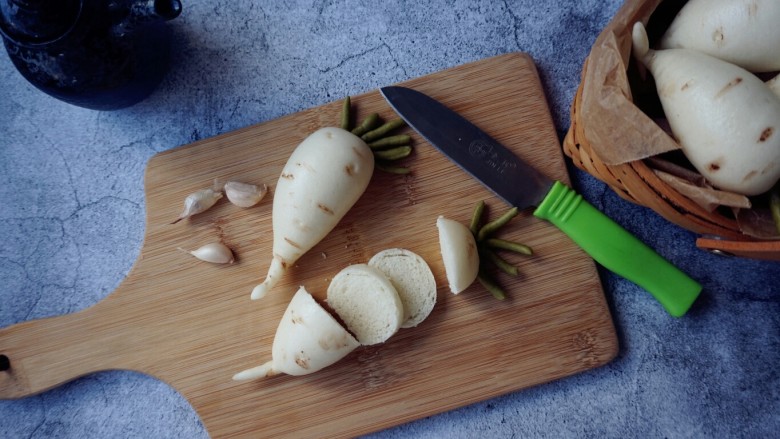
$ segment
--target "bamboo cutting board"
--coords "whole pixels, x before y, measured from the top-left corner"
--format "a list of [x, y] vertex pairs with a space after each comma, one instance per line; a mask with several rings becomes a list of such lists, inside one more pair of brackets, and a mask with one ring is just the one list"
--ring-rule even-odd
[[[212, 437], [347, 437], [374, 431], [586, 370], [609, 362], [617, 353], [616, 335], [594, 263], [561, 232], [524, 210], [500, 236], [530, 244], [536, 253], [534, 257], [506, 256], [521, 269], [518, 278], [497, 275], [510, 294], [508, 301], [498, 301], [476, 284], [456, 297], [449, 292], [439, 252], [436, 219], [440, 214], [467, 224], [476, 201], [485, 200], [492, 218], [509, 208], [412, 132], [416, 153], [406, 162], [414, 171], [405, 177], [376, 172], [366, 193], [329, 236], [299, 261], [265, 299], [250, 301], [250, 290], [263, 279], [271, 257], [271, 195], [255, 208], [241, 209], [223, 200], [207, 212], [172, 225], [187, 194], [209, 186], [215, 177], [273, 186], [290, 152], [302, 139], [319, 127], [338, 124], [341, 102], [336, 102], [161, 153], [151, 159], [145, 175], [147, 223], [144, 245], [133, 269], [118, 289], [96, 305], [78, 313], [23, 323], [0, 330], [0, 352], [11, 366], [0, 374], [0, 398], [18, 398], [41, 392], [84, 374], [107, 369], [127, 369], [148, 373], [172, 385], [191, 402]], [[317, 299], [324, 299], [329, 279], [346, 265], [366, 262], [375, 252], [392, 247], [405, 247], [421, 255], [430, 264], [438, 285], [438, 304], [428, 319], [415, 328], [403, 329], [383, 345], [358, 349], [340, 362], [313, 375], [300, 377], [278, 376], [251, 382], [233, 382], [232, 374], [268, 360], [276, 326], [298, 285], [304, 285]], [[527, 55], [514, 53], [461, 66], [404, 83], [434, 97], [464, 115], [550, 177], [569, 181], [558, 141], [534, 64]], [[222, 267], [198, 261], [176, 248], [192, 249], [220, 239], [236, 251], [237, 262]], [[379, 93], [375, 91], [352, 98], [359, 118], [376, 111], [387, 120], [394, 115]]]

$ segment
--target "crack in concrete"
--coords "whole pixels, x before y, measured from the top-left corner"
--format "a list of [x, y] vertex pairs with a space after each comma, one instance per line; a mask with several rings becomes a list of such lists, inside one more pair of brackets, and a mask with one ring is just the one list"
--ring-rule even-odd
[[47, 399], [41, 396], [35, 397], [40, 403], [42, 413], [40, 422], [33, 428], [28, 437], [31, 439], [35, 437], [37, 433], [47, 422], [47, 410], [46, 403]]
[[521, 19], [510, 7], [507, 0], [502, 0], [503, 7], [507, 12], [511, 18], [512, 22], [512, 27], [513, 37], [515, 44], [517, 48], [521, 47], [519, 35]]
[[351, 61], [382, 50], [383, 49], [387, 50], [389, 57], [395, 62], [395, 66], [402, 70], [405, 76], [409, 76], [408, 75], [404, 67], [400, 64], [391, 47], [386, 42], [382, 41], [377, 45], [369, 48], [361, 52], [347, 56], [336, 64], [335, 66], [318, 69], [321, 74], [329, 73], [342, 67], [346, 64]]
[[77, 209], [81, 208], [82, 204], [79, 198], [78, 193], [77, 187], [74, 181], [72, 170], [69, 162], [66, 158], [64, 154], [61, 149], [49, 141], [50, 145], [60, 156], [63, 162], [64, 167], [68, 176], [69, 183], [71, 187], [74, 199], [76, 203]]
[[123, 151], [127, 149], [134, 149], [139, 146], [148, 150], [155, 154], [160, 152], [151, 146], [153, 140], [157, 134], [156, 132], [143, 138], [126, 143], [121, 145], [112, 152], [118, 153]]
[[2, 221], [15, 222], [13, 221], [22, 222], [33, 220], [40, 220], [62, 222], [72, 219], [83, 210], [97, 205], [109, 200], [114, 200], [127, 203], [139, 209], [143, 209], [143, 204], [126, 198], [113, 195], [106, 195], [96, 200], [82, 205], [76, 209], [69, 215], [63, 218], [44, 216], [12, 217], [3, 219]]
[[[61, 159], [67, 175], [69, 184], [72, 190], [74, 200], [76, 203], [77, 209], [81, 207], [81, 202], [79, 198], [77, 188], [75, 184], [71, 167], [69, 162], [63, 152], [54, 141], [45, 134], [47, 132], [45, 129], [41, 129], [33, 120], [31, 123], [38, 132], [42, 134], [41, 136], [42, 140], [46, 142], [50, 148], [57, 152]], [[98, 137], [96, 133], [94, 137]]]
[[[84, 259], [81, 246], [76, 241], [66, 230], [66, 222], [74, 218], [84, 210], [113, 200], [122, 203], [126, 203], [140, 210], [142, 209], [141, 204], [125, 198], [109, 195], [90, 203], [82, 204], [69, 215], [63, 219], [54, 217], [42, 217], [14, 218], [3, 220], [10, 222], [23, 222], [33, 220], [43, 220], [57, 223], [59, 227], [59, 235], [55, 237], [42, 237], [37, 243], [30, 255], [20, 261], [15, 261], [5, 258], [10, 263], [19, 267], [23, 274], [31, 294], [36, 295], [33, 303], [29, 306], [25, 315], [21, 321], [29, 320], [44, 297], [44, 292], [47, 287], [53, 287], [73, 293], [65, 295], [72, 298], [78, 290], [78, 283], [81, 278], [81, 268], [83, 267]], [[56, 282], [43, 282], [34, 278], [27, 267], [30, 260], [38, 255], [44, 242], [53, 242], [52, 239], [60, 239], [64, 241], [52, 252], [47, 252], [49, 256], [66, 248], [65, 242], [69, 241], [74, 244], [76, 255], [73, 270], [75, 274], [71, 284], [60, 284]], [[75, 305], [71, 302], [67, 307], [67, 312], [72, 312]]]

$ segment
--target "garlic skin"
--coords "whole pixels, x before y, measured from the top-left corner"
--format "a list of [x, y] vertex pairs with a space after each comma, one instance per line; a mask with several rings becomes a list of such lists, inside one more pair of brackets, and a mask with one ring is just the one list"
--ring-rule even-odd
[[219, 264], [232, 264], [234, 261], [234, 256], [230, 248], [223, 244], [218, 242], [207, 244], [193, 251], [187, 251], [180, 248], [181, 250], [191, 254], [198, 259], [207, 262]]
[[224, 184], [224, 190], [227, 197], [230, 202], [240, 207], [247, 208], [254, 206], [262, 200], [268, 191], [267, 185], [263, 184], [262, 187], [255, 185], [234, 181], [229, 181]]
[[218, 200], [222, 198], [222, 193], [211, 188], [203, 189], [188, 195], [184, 201], [184, 208], [178, 219], [171, 224], [175, 224], [183, 219], [202, 212], [213, 206]]

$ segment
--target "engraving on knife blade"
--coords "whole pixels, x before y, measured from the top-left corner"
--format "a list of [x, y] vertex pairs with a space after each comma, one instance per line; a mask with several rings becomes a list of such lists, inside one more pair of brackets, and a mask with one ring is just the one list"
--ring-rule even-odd
[[503, 175], [507, 172], [512, 171], [518, 166], [515, 161], [506, 159], [496, 152], [497, 148], [494, 144], [484, 139], [474, 139], [469, 145], [468, 150], [470, 155], [475, 158], [480, 160], [499, 175]]

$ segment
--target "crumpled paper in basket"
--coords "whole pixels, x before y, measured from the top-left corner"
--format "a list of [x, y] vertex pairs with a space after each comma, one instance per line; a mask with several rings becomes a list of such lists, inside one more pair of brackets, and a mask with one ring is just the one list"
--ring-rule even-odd
[[587, 140], [603, 162], [610, 165], [616, 165], [642, 159], [680, 148], [678, 144], [649, 117], [634, 104], [627, 73], [631, 52], [631, 28], [636, 21], [646, 22], [661, 0], [642, 1], [638, 0], [629, 0], [597, 39], [588, 57], [583, 83], [581, 111], [582, 121], [587, 128], [586, 133]]
[[[650, 118], [633, 103], [627, 75], [627, 60], [623, 60], [620, 47], [627, 44], [619, 42], [622, 37], [610, 32], [594, 49], [589, 57], [582, 94], [582, 119], [587, 128], [586, 135], [588, 141], [601, 160], [610, 165], [616, 165], [642, 159], [678, 149], [679, 145]], [[630, 39], [628, 45], [630, 53]]]

